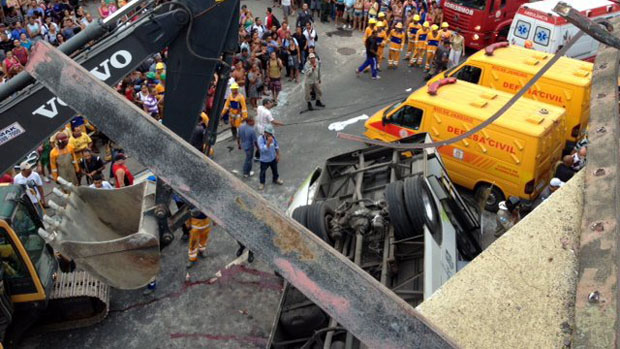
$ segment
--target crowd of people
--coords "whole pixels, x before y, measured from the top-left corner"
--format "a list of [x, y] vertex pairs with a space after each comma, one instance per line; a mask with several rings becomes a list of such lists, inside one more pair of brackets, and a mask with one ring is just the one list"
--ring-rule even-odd
[[[78, 33], [97, 18], [97, 13], [93, 17], [78, 0], [9, 0], [4, 2], [0, 14], [0, 60], [2, 64], [2, 80], [9, 79], [22, 71], [28, 60], [30, 51], [37, 42], [43, 40], [55, 46], [60, 45]], [[103, 0], [99, 11], [101, 16], [108, 15], [119, 7], [124, 6], [126, 2], [121, 0]], [[101, 8], [108, 9], [102, 13]]]
[[414, 7], [408, 12], [402, 11], [403, 15], [389, 17], [383, 12], [379, 12], [375, 18], [370, 18], [364, 32], [363, 40], [366, 50], [366, 60], [356, 71], [357, 75], [370, 67], [372, 79], [379, 79], [377, 72], [381, 71], [387, 46], [388, 56], [387, 62], [390, 69], [396, 69], [399, 65], [403, 51], [405, 52], [404, 59], [410, 67], [419, 66], [424, 68], [428, 78], [448, 68], [458, 65], [465, 53], [464, 46], [464, 39], [458, 28], [454, 31], [450, 30], [447, 21], [439, 24], [432, 24], [425, 15], [424, 7]]
[[[385, 60], [388, 68], [397, 69], [403, 60], [410, 66], [421, 66], [429, 77], [457, 64], [464, 55], [464, 39], [458, 29], [452, 30], [444, 20], [441, 8], [432, 0], [314, 0], [306, 1], [276, 0], [271, 8], [267, 8], [265, 17], [255, 16], [244, 4], [241, 8], [239, 23], [239, 48], [233, 59], [224, 103], [219, 119], [222, 124], [229, 125], [233, 141], [244, 154], [240, 164], [242, 179], [254, 176], [254, 163], [258, 162], [259, 176], [258, 190], [265, 190], [267, 175], [271, 171], [271, 184], [283, 185], [278, 168], [281, 147], [275, 129], [284, 123], [274, 118], [272, 109], [279, 104], [283, 84], [303, 84], [305, 101], [309, 110], [323, 107], [321, 85], [321, 61], [317, 46], [320, 37], [314, 21], [332, 22], [340, 29], [362, 31], [367, 60], [356, 70], [357, 75], [369, 69], [373, 79], [378, 79]], [[47, 206], [42, 184], [61, 177], [74, 184], [109, 190], [134, 184], [134, 176], [125, 163], [127, 155], [79, 114], [61, 131], [39, 146], [38, 171], [32, 171], [33, 165], [27, 162], [20, 164], [20, 174], [14, 177], [5, 173], [0, 182], [33, 183], [32, 201], [42, 208]], [[29, 49], [40, 39], [57, 46], [86, 27], [94, 19], [76, 0], [34, 0], [20, 3], [15, 0], [16, 6], [4, 6], [5, 19], [0, 25], [0, 56], [4, 78], [9, 78], [20, 72], [28, 61]], [[151, 117], [161, 122], [164, 117], [164, 102], [166, 91], [166, 66], [167, 54], [165, 50], [150, 57], [118, 84], [117, 91]], [[209, 234], [214, 223], [203, 213], [193, 209], [183, 234], [188, 243], [188, 268], [193, 267], [200, 256], [205, 258]], [[586, 146], [563, 159], [549, 185], [538, 200], [544, 201], [585, 165]], [[208, 149], [206, 133], [213, 110], [216, 87], [221, 77], [215, 73], [197, 125], [189, 142], [198, 150], [204, 152]], [[498, 215], [498, 236], [519, 220], [521, 201], [512, 197], [501, 203]], [[127, 3], [122, 0], [102, 0], [97, 16], [105, 18]], [[282, 8], [281, 20], [274, 13], [274, 8]], [[154, 280], [146, 290], [151, 291], [156, 287]], [[245, 247], [241, 245], [236, 255], [243, 253]], [[100, 146], [104, 148], [104, 154], [99, 155]], [[250, 251], [248, 261], [254, 260]]]

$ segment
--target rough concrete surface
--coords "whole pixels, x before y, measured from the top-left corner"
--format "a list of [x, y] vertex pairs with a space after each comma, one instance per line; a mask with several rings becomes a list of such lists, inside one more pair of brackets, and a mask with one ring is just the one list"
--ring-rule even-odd
[[574, 323], [574, 306], [577, 269], [576, 247], [579, 241], [583, 199], [583, 171], [576, 176], [529, 215], [489, 247], [473, 261], [445, 284], [430, 298], [416, 308], [462, 348], [561, 348], [569, 345]]

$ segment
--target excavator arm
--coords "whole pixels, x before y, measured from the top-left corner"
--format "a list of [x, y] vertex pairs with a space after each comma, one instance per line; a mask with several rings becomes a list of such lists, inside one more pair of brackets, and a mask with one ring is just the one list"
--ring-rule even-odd
[[[163, 123], [185, 140], [189, 140], [205, 101], [211, 79], [217, 67], [222, 77], [217, 88], [215, 114], [219, 115], [225, 90], [229, 63], [237, 45], [238, 0], [215, 1], [183, 0], [166, 3], [140, 11], [136, 21], [118, 25], [116, 20], [146, 1], [134, 0], [115, 15], [115, 19], [98, 22], [59, 48], [64, 53], [75, 53], [81, 46], [94, 39], [104, 37], [89, 48], [80, 51], [74, 59], [96, 77], [110, 86], [114, 86], [153, 54], [168, 47], [167, 74], [167, 91], [164, 103], [165, 117]], [[0, 151], [3, 155], [0, 159], [0, 171], [7, 171], [27, 153], [37, 148], [40, 143], [65, 125], [76, 113], [69, 105], [31, 78], [25, 71], [0, 87], [0, 97], [5, 97], [0, 106]], [[157, 222], [160, 243], [162, 248], [173, 240], [173, 231], [189, 217], [189, 211], [186, 207], [173, 216], [168, 208], [174, 191], [158, 180], [154, 212]], [[210, 134], [215, 135], [218, 118], [212, 116]], [[207, 138], [214, 144], [215, 136]]]

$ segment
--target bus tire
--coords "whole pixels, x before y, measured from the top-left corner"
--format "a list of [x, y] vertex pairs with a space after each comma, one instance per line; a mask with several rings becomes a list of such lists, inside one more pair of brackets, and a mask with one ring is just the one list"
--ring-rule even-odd
[[308, 205], [304, 205], [296, 208], [292, 213], [292, 218], [301, 224], [305, 227], [307, 227], [307, 222], [308, 210], [309, 206]]
[[413, 226], [408, 217], [405, 208], [403, 189], [403, 181], [397, 181], [387, 185], [384, 193], [388, 208], [388, 212], [390, 216], [390, 221], [394, 228], [394, 232], [396, 240], [402, 240], [414, 236], [412, 228]]
[[423, 176], [417, 174], [417, 176], [406, 178], [404, 182], [404, 197], [408, 216], [413, 225], [411, 230], [413, 234], [418, 235], [423, 233], [423, 225], [426, 225], [432, 235], [441, 231], [441, 224], [439, 215], [439, 211], [431, 191]]
[[329, 244], [331, 242], [330, 231], [329, 225], [334, 213], [333, 209], [325, 202], [318, 202], [312, 204], [308, 206], [307, 221], [307, 225], [308, 229], [312, 231], [316, 235]]

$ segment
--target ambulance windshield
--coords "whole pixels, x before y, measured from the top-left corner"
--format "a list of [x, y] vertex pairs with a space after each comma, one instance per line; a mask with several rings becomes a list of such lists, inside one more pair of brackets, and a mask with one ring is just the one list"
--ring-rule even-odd
[[479, 9], [477, 10], [483, 10], [486, 8], [486, 4], [487, 0], [453, 0], [451, 1], [455, 3], [469, 8]]

